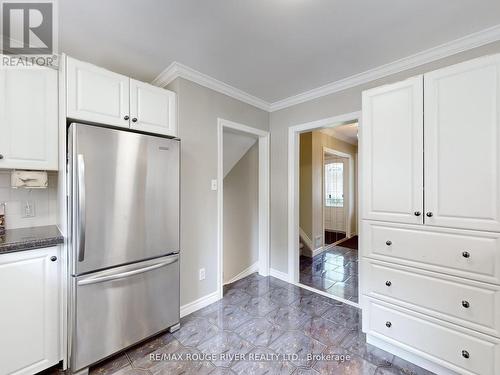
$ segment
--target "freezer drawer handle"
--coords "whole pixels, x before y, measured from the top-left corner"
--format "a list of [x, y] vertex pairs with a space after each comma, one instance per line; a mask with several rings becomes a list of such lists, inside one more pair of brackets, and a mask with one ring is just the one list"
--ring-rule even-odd
[[78, 239], [78, 261], [81, 262], [84, 260], [85, 252], [85, 237], [86, 223], [85, 182], [85, 167], [84, 158], [82, 154], [78, 154], [77, 159], [78, 167], [77, 165], [78, 177], [78, 213], [77, 217]]
[[178, 261], [178, 255], [164, 262], [163, 262], [142, 268], [134, 270], [112, 275], [97, 277], [79, 281], [77, 285], [86, 285], [109, 281], [124, 278], [134, 275], [140, 274], [160, 268]]

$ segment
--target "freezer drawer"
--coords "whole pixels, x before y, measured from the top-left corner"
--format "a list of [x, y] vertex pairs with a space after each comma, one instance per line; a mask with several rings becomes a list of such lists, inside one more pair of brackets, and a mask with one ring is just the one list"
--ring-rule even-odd
[[71, 362], [72, 371], [77, 371], [140, 341], [179, 322], [179, 269], [178, 254], [143, 262], [73, 278], [74, 298], [74, 328]]

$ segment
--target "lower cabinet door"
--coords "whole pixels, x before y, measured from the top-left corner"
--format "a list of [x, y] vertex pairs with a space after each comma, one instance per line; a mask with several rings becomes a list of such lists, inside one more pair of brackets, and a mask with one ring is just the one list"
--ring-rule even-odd
[[500, 373], [500, 340], [492, 338], [491, 340], [482, 339], [471, 334], [452, 329], [450, 325], [442, 325], [429, 320], [408, 314], [370, 300], [367, 305], [368, 309], [365, 313], [369, 314], [367, 334], [371, 335], [395, 345], [435, 362], [442, 366], [449, 368], [461, 374], [470, 374], [493, 375]]
[[43, 370], [58, 363], [60, 359], [59, 347], [60, 311], [59, 295], [60, 287], [60, 263], [57, 247], [39, 249], [0, 255], [0, 374], [31, 375]]
[[173, 255], [98, 272], [76, 278], [72, 281], [76, 284], [75, 317], [71, 362], [72, 372], [84, 368], [178, 323], [180, 311], [179, 306], [179, 268], [178, 255]]

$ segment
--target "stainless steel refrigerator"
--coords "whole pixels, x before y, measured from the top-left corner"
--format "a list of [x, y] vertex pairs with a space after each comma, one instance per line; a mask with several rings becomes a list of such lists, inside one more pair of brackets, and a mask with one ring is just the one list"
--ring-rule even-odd
[[70, 222], [71, 234], [70, 238], [69, 347], [71, 372], [85, 372], [89, 366], [160, 331], [179, 325], [179, 140], [170, 139], [89, 125], [73, 123], [69, 126], [68, 157]]

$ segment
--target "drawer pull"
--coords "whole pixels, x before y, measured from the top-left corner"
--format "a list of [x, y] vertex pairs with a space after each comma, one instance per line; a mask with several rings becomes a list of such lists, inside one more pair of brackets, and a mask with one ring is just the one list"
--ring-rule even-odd
[[421, 213], [420, 211], [416, 211], [415, 210], [414, 215], [418, 217], [419, 215], [420, 217]]
[[386, 286], [390, 287], [392, 285], [391, 281], [386, 281], [385, 284]]
[[466, 350], [462, 350], [462, 357], [467, 359], [470, 358], [470, 355], [468, 351]]
[[462, 255], [464, 258], [468, 258], [470, 257], [470, 253], [466, 251], [464, 251], [463, 253], [462, 251]]
[[53, 256], [49, 259], [53, 262], [55, 262], [57, 259], [57, 257], [55, 256]]
[[470, 303], [468, 301], [464, 300], [462, 301], [462, 305], [464, 308], [468, 308], [470, 307]]
[[388, 320], [385, 324], [387, 328], [390, 328], [392, 325], [393, 324], [389, 321]]
[[386, 244], [387, 246], [391, 246], [392, 245], [392, 241], [388, 240], [387, 239]]
[[427, 212], [426, 215], [428, 217], [432, 217], [433, 215], [433, 213], [431, 212]]

